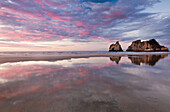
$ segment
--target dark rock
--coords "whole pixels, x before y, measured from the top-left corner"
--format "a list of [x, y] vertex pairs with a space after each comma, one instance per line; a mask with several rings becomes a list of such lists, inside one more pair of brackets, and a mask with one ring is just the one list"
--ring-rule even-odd
[[119, 41], [118, 40], [115, 44], [111, 44], [109, 50], [111, 52], [122, 52], [123, 51], [120, 44], [119, 45]]
[[162, 51], [169, 51], [167, 47], [163, 46], [162, 46], [154, 39], [150, 39], [152, 40], [146, 41], [141, 42], [141, 40], [137, 40], [132, 42], [132, 43], [128, 48], [126, 51], [130, 51], [141, 52], [147, 52]]
[[161, 55], [147, 55], [133, 56], [128, 56], [128, 57], [131, 61], [132, 63], [137, 65], [146, 64], [152, 66], [153, 66], [161, 59], [168, 57], [168, 54], [165, 54]]

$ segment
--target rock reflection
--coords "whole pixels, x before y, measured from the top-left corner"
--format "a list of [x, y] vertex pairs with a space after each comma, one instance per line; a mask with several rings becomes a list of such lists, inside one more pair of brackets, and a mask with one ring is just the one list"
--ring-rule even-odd
[[[167, 55], [169, 54], [164, 54], [160, 55], [128, 55], [128, 59], [130, 59], [131, 63], [136, 65], [140, 65], [144, 64], [152, 66], [155, 66], [157, 62], [161, 59], [163, 59], [169, 56]], [[111, 61], [117, 63], [115, 64], [119, 64], [121, 60], [121, 56], [114, 56], [110, 57], [110, 59]]]
[[153, 66], [161, 59], [168, 57], [168, 55], [166, 54], [162, 55], [147, 55], [135, 56], [131, 56], [129, 55], [128, 57], [131, 61], [133, 64], [139, 65], [144, 64], [148, 65]]
[[118, 65], [121, 59], [121, 55], [120, 57], [112, 56], [114, 57], [110, 57], [110, 60], [117, 63]]

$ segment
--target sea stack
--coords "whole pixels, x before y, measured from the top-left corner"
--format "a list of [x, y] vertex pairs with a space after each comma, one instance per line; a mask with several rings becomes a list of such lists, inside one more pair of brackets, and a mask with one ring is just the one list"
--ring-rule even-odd
[[123, 51], [120, 44], [119, 45], [119, 41], [118, 40], [115, 44], [111, 44], [109, 50], [111, 52], [122, 52]]
[[163, 46], [162, 46], [154, 39], [150, 39], [149, 41], [145, 41], [141, 42], [141, 40], [137, 40], [132, 42], [132, 43], [128, 48], [126, 51], [142, 52], [150, 52], [165, 51], [169, 51], [167, 47]]

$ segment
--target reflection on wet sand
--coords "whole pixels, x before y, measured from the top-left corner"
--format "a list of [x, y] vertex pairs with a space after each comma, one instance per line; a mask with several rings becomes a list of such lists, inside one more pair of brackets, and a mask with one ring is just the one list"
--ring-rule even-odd
[[[18, 72], [16, 73], [13, 71], [15, 67], [11, 67], [6, 70], [1, 71], [1, 73], [5, 73], [0, 78], [7, 79], [13, 79], [17, 80], [8, 83], [4, 83], [4, 85], [0, 87], [0, 110], [3, 112], [48, 112], [52, 111], [57, 112], [92, 112], [90, 111], [99, 112], [103, 112], [112, 111], [121, 112], [115, 100], [113, 95], [109, 92], [110, 93], [104, 92], [107, 91], [107, 87], [111, 87], [112, 84], [108, 85], [107, 83], [103, 82], [104, 80], [97, 76], [91, 74], [96, 71], [89, 68], [79, 67], [67, 68], [52, 66], [39, 66], [33, 65], [35, 66], [23, 66], [17, 67]], [[5, 74], [7, 72], [9, 76]], [[22, 81], [21, 78], [25, 78]], [[101, 88], [101, 83], [103, 83]]]
[[118, 65], [120, 60], [121, 60], [121, 56], [117, 57], [116, 56], [112, 56], [111, 58], [110, 56], [110, 60], [117, 63]]
[[168, 55], [166, 54], [162, 55], [148, 55], [134, 56], [128, 56], [128, 57], [131, 61], [132, 63], [137, 65], [141, 65], [142, 63], [145, 64], [153, 66], [161, 59], [168, 57]]
[[[169, 77], [169, 60], [164, 59], [164, 65], [157, 64], [156, 71], [154, 67], [135, 66], [130, 63], [123, 64], [119, 64], [121, 66], [118, 66], [109, 60], [108, 57], [95, 57], [87, 59], [72, 59], [68, 61], [63, 60], [63, 61], [50, 62], [46, 61], [41, 61], [10, 63], [0, 64], [0, 112], [168, 112], [169, 110], [170, 101], [169, 92], [170, 88], [169, 86], [170, 82]], [[111, 60], [117, 63], [121, 60], [121, 62], [119, 63], [123, 63], [123, 57], [112, 57]], [[161, 70], [157, 68], [162, 67]]]
[[[138, 56], [132, 55], [128, 55], [128, 59], [130, 59], [131, 63], [137, 65], [145, 64], [148, 65], [152, 66], [156, 65], [156, 64], [160, 59], [164, 59], [164, 58], [168, 57], [168, 54], [163, 54], [165, 55], [142, 55]], [[120, 64], [119, 63], [121, 60], [121, 56], [113, 56], [109, 58], [111, 59], [110, 60], [116, 63], [116, 64]]]

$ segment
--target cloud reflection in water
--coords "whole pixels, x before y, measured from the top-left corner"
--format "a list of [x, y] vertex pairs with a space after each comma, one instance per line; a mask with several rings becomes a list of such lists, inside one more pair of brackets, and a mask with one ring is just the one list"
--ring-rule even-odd
[[[152, 59], [153, 56], [141, 56], [136, 60], [137, 56], [132, 58], [138, 62], [144, 63], [148, 64], [148, 63], [152, 62], [151, 59], [158, 63], [154, 66], [146, 67], [146, 65], [142, 66], [137, 66], [131, 63], [128, 59], [129, 57], [121, 57], [111, 57], [111, 61], [110, 61], [108, 57], [79, 58], [77, 59], [65, 60], [52, 62], [44, 61], [30, 61], [26, 62], [6, 63], [0, 65], [1, 70], [0, 73], [0, 79], [6, 80], [6, 82], [0, 84], [0, 110], [10, 112], [10, 111], [17, 112], [22, 112], [24, 108], [26, 112], [33, 111], [40, 111], [44, 112], [53, 111], [61, 111], [65, 112], [69, 110], [74, 111], [87, 112], [93, 110], [105, 112], [108, 110], [111, 111], [120, 111], [125, 109], [130, 111], [139, 110], [148, 111], [153, 111], [153, 106], [165, 111], [167, 110], [166, 106], [170, 104], [169, 99], [167, 98], [170, 88], [168, 85], [170, 84], [168, 68], [169, 64], [167, 59], [161, 61], [161, 63], [158, 62], [160, 56]], [[147, 57], [147, 60], [150, 59], [149, 61], [143, 61], [143, 57]], [[160, 102], [165, 103], [161, 106]], [[122, 105], [128, 106], [126, 108]], [[115, 63], [111, 62], [115, 61]]]

